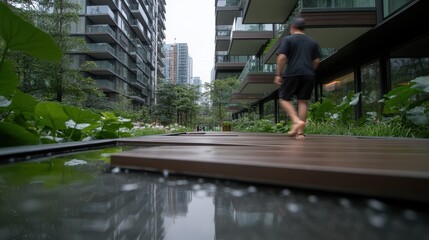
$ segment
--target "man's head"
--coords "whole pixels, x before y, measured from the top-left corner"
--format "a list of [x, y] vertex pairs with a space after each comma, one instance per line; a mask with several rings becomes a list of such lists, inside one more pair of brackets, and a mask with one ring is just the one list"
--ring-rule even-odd
[[303, 18], [298, 17], [296, 18], [295, 18], [291, 25], [291, 27], [293, 27], [297, 29], [297, 30], [304, 31], [305, 26], [305, 22]]

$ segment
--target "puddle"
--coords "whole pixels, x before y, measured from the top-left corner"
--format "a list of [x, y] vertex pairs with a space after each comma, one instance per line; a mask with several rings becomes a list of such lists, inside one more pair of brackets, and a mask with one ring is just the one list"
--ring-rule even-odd
[[49, 159], [40, 162], [32, 161], [0, 166], [0, 239], [258, 239], [367, 239], [429, 239], [429, 210], [413, 203], [403, 202], [399, 203], [387, 202], [380, 199], [358, 197], [300, 190], [292, 188], [240, 183], [232, 181], [178, 176], [165, 171], [158, 173], [130, 171], [126, 169], [109, 168], [109, 158], [111, 153], [123, 151], [121, 146]]

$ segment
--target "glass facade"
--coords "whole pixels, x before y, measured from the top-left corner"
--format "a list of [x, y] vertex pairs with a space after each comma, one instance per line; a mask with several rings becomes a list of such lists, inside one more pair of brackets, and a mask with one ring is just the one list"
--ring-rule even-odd
[[244, 24], [242, 23], [243, 19], [242, 17], [237, 17], [236, 19], [235, 17], [234, 23], [232, 29], [234, 31], [272, 31], [273, 29], [273, 25], [271, 24]]
[[375, 7], [375, 0], [303, 0], [302, 3], [303, 8], [364, 8], [371, 7], [371, 8]]
[[418, 77], [423, 76], [429, 76], [429, 58], [390, 58], [391, 78], [391, 87], [393, 88], [402, 85], [408, 84], [408, 82]]
[[269, 101], [264, 103], [264, 113], [263, 118], [266, 119], [271, 120], [273, 123], [275, 120], [275, 110], [276, 112], [275, 105], [275, 100], [271, 100]]
[[378, 61], [371, 63], [366, 65], [361, 68], [362, 86], [362, 111], [364, 116], [368, 115], [374, 115], [381, 116], [382, 112], [382, 105], [379, 101], [383, 98], [381, 90], [380, 70]]
[[383, 0], [383, 9], [384, 17], [386, 17], [390, 16], [390, 15], [406, 5], [407, 4], [414, 1], [415, 0]]
[[340, 103], [344, 97], [348, 95], [351, 92], [355, 93], [355, 83], [354, 74], [355, 73], [351, 72], [347, 74], [333, 80], [325, 84], [323, 84], [323, 97], [328, 98], [336, 102]]
[[241, 0], [218, 0], [216, 4], [217, 7], [230, 7], [239, 6], [241, 2]]

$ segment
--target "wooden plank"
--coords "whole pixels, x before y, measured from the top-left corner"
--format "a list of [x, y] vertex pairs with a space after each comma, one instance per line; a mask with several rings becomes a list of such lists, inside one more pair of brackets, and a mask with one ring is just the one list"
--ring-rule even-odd
[[156, 142], [157, 147], [144, 148], [112, 155], [110, 165], [124, 168], [163, 171], [168, 170], [175, 173], [224, 178], [325, 190], [429, 202], [429, 153], [427, 140], [386, 139], [376, 138], [367, 139], [352, 137], [332, 137], [310, 136], [304, 141], [298, 141], [283, 135], [271, 135], [239, 134], [235, 136], [195, 136], [189, 137], [183, 136], [162, 136], [138, 139], [133, 139], [132, 142], [138, 142], [143, 145]]

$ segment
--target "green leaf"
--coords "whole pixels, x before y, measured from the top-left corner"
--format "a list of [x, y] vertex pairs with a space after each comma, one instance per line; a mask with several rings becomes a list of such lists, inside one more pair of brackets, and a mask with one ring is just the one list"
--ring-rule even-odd
[[6, 4], [0, 1], [0, 36], [5, 41], [6, 49], [11, 49], [21, 51], [40, 59], [60, 63], [62, 56], [62, 52], [50, 35], [44, 32], [12, 12]]
[[14, 93], [19, 83], [19, 81], [14, 69], [14, 65], [10, 62], [8, 61], [4, 61], [3, 64], [0, 64], [0, 96], [3, 96], [9, 100]]
[[28, 131], [24, 128], [18, 125], [6, 122], [0, 122], [0, 136], [1, 134], [0, 143], [0, 147], [6, 147], [22, 145], [34, 145], [39, 143], [39, 138], [35, 135]]
[[65, 112], [76, 124], [87, 123], [91, 124], [94, 123], [100, 119], [100, 116], [92, 112], [87, 110], [83, 110], [76, 107], [68, 106], [64, 106], [64, 110]]
[[35, 117], [35, 108], [37, 104], [37, 101], [31, 95], [17, 91], [15, 95], [13, 96], [12, 101], [11, 107], [16, 114], [22, 115], [25, 119], [29, 120]]
[[65, 122], [69, 120], [69, 119], [68, 115], [64, 112], [63, 106], [57, 103], [53, 102], [42, 102], [37, 105], [36, 106], [35, 111], [36, 117], [39, 123], [52, 129], [57, 130], [62, 130], [66, 129]]
[[407, 116], [406, 114], [407, 119], [417, 125], [427, 125], [429, 122], [429, 112], [427, 108], [422, 106], [418, 106], [414, 108], [407, 111]]
[[402, 109], [406, 109], [410, 104], [410, 103], [409, 99], [413, 96], [418, 92], [418, 90], [411, 87], [414, 84], [409, 84], [411, 85], [397, 87], [393, 89], [387, 94], [385, 95], [384, 108], [384, 114], [395, 114], [399, 113], [403, 111]]
[[411, 81], [412, 82], [416, 83], [412, 88], [420, 89], [425, 92], [428, 93], [429, 93], [429, 77], [419, 77]]

